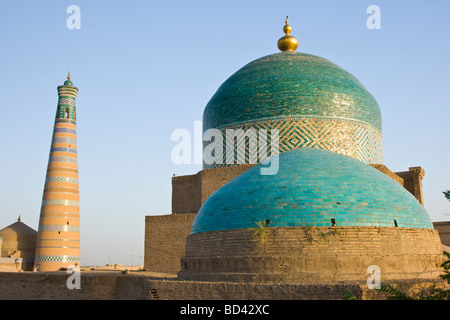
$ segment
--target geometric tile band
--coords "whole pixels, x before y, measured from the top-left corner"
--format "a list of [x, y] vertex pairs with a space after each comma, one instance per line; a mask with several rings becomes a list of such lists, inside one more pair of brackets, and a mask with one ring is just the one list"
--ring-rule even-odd
[[67, 133], [76, 135], [76, 129], [64, 128], [55, 128], [53, 132], [54, 133]]
[[76, 145], [76, 139], [68, 137], [54, 137], [52, 141], [52, 144], [59, 143], [63, 143], [72, 145]]
[[52, 199], [48, 200], [42, 200], [42, 206], [50, 205], [65, 206], [73, 206], [78, 207], [79, 205], [79, 201], [69, 200]]
[[78, 262], [80, 261], [80, 257], [78, 256], [70, 256], [65, 255], [61, 256], [36, 256], [35, 259], [36, 261], [43, 262]]
[[58, 105], [68, 105], [75, 106], [76, 104], [76, 100], [72, 99], [64, 98], [60, 98], [58, 101]]
[[[262, 120], [219, 128], [222, 132], [224, 148], [222, 164], [213, 163], [209, 164], [204, 162], [203, 169], [231, 166], [237, 163], [237, 159], [245, 159], [245, 163], [251, 163], [249, 159], [249, 139], [244, 138], [246, 131], [250, 129], [255, 132], [259, 141], [259, 130], [266, 129], [268, 138], [267, 143], [268, 148], [267, 153], [270, 157], [270, 132], [275, 129], [279, 129], [279, 152], [283, 152], [301, 147], [311, 147], [328, 150], [354, 158], [368, 164], [379, 164], [383, 163], [382, 151], [382, 133], [370, 126], [359, 121], [328, 118], [300, 117], [293, 118]], [[234, 162], [226, 161], [226, 129], [233, 129], [235, 130], [237, 141], [241, 142], [241, 146], [235, 145], [234, 151], [235, 153]], [[211, 142], [205, 141], [204, 148]], [[235, 129], [243, 129], [239, 131]], [[242, 144], [245, 143], [245, 148]]]
[[76, 121], [74, 120], [69, 119], [65, 119], [59, 118], [60, 119], [56, 119], [55, 122], [56, 123], [67, 123], [71, 124], [76, 125]]
[[56, 156], [52, 156], [49, 158], [49, 162], [57, 162], [68, 163], [77, 164], [77, 158], [72, 157]]
[[55, 148], [51, 148], [50, 152], [64, 152], [77, 154], [77, 150], [75, 149], [69, 148], [65, 148], [57, 147]]
[[52, 182], [56, 182], [73, 183], [78, 184], [78, 179], [67, 177], [48, 177], [45, 179], [45, 183]]
[[80, 227], [79, 226], [65, 225], [39, 225], [39, 231], [59, 231], [74, 232], [78, 232], [80, 231]]

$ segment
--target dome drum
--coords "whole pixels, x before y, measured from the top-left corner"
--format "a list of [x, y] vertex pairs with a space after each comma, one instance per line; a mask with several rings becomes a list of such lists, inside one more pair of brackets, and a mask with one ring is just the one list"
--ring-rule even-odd
[[279, 228], [270, 228], [264, 238], [255, 234], [255, 229], [241, 229], [191, 234], [187, 239], [186, 256], [182, 261], [181, 278], [205, 281], [224, 281], [305, 282], [348, 281], [364, 281], [368, 279], [367, 268], [374, 265], [380, 268], [384, 280], [397, 280], [401, 279], [430, 278], [439, 275], [440, 271], [437, 267], [443, 261], [440, 241], [436, 230], [387, 227], [317, 227], [313, 228], [303, 227]]

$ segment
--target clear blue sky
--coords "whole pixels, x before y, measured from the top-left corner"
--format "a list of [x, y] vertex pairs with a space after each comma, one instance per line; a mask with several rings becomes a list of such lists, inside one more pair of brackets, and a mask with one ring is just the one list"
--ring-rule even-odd
[[[78, 149], [80, 173], [82, 264], [143, 264], [144, 248], [144, 221], [146, 215], [171, 213], [171, 175], [193, 174], [202, 169], [200, 165], [176, 165], [171, 162], [171, 151], [176, 143], [171, 141], [171, 133], [180, 127], [193, 131], [194, 121], [201, 121], [204, 107], [220, 85], [233, 73], [254, 59], [277, 52], [276, 41], [281, 37], [286, 14], [300, 45], [298, 50], [328, 59], [355, 75], [375, 97], [382, 111], [384, 163], [393, 171], [404, 171], [413, 166], [422, 166], [426, 172], [424, 183], [425, 206], [433, 221], [450, 220], [450, 205], [441, 192], [450, 188], [450, 150], [448, 142], [450, 122], [450, 48], [449, 1], [368, 1], [354, 0], [332, 1], [264, 1], [260, 0], [232, 1], [98, 1], [2, 1], [0, 7], [0, 229], [13, 223], [20, 213], [23, 222], [37, 230], [45, 175], [57, 102], [57, 86], [63, 83], [70, 68], [73, 83], [80, 89], [77, 103]], [[373, 3], [381, 8], [381, 30], [368, 30], [366, 8]], [[73, 3], [81, 8], [81, 29], [68, 30], [66, 8]]]

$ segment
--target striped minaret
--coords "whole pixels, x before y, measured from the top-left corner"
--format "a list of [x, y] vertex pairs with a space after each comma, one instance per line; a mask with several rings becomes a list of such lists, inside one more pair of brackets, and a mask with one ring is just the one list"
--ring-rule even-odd
[[59, 97], [49, 158], [41, 209], [36, 248], [35, 267], [37, 271], [56, 271], [62, 268], [80, 264], [79, 196], [76, 130], [76, 100], [78, 88], [74, 87], [69, 74], [63, 86], [58, 86], [58, 93]]

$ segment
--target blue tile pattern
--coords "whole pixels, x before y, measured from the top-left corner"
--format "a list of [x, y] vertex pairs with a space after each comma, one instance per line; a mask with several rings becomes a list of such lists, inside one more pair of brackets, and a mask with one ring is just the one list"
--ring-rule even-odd
[[389, 177], [370, 166], [352, 158], [329, 151], [315, 148], [305, 147], [288, 151], [279, 155], [279, 172], [275, 175], [260, 175], [261, 165], [257, 165], [231, 181], [215, 192], [206, 200], [196, 216], [191, 229], [191, 233], [256, 227], [256, 222], [269, 220], [272, 227], [332, 226], [332, 218], [337, 226], [373, 226], [394, 227], [396, 222], [398, 227], [434, 229], [431, 220], [424, 208], [413, 195]]

